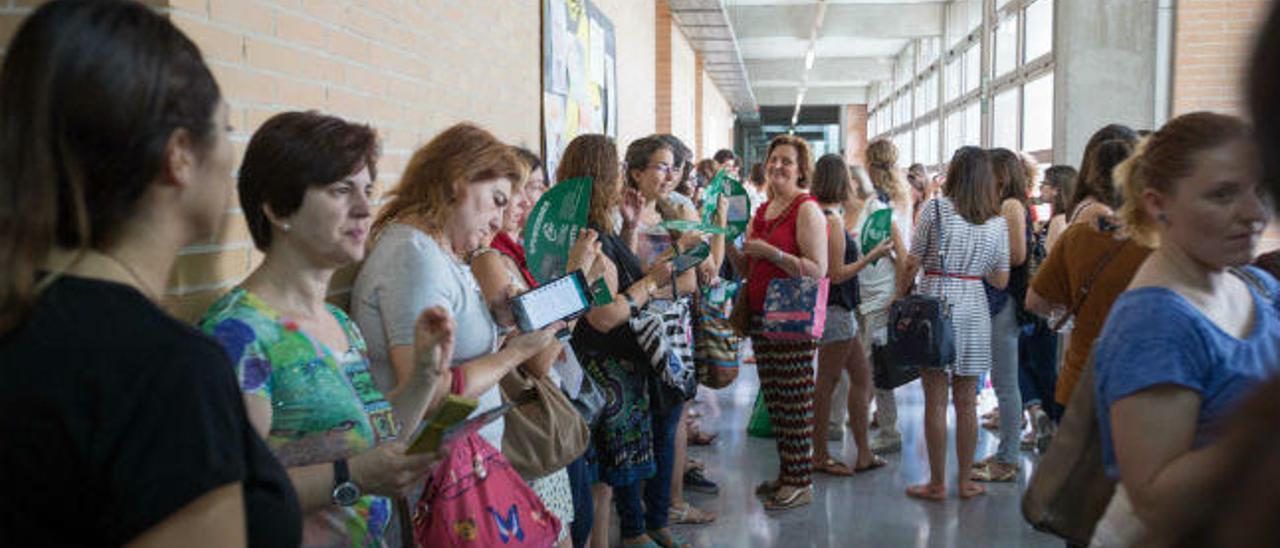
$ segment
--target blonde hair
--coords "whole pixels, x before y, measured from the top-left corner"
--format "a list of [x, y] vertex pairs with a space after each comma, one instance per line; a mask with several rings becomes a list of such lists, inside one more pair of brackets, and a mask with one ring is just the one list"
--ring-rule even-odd
[[394, 222], [412, 219], [429, 232], [439, 232], [451, 214], [456, 198], [453, 188], [454, 183], [472, 183], [500, 178], [511, 180], [513, 194], [519, 192], [529, 173], [528, 165], [508, 146], [484, 129], [469, 123], [460, 123], [445, 130], [415, 152], [405, 169], [399, 183], [391, 193], [391, 200], [382, 209], [373, 225], [372, 232], [375, 236], [388, 225]]
[[885, 193], [895, 205], [909, 205], [910, 198], [906, 191], [906, 183], [897, 165], [899, 154], [897, 147], [893, 142], [886, 139], [877, 139], [868, 145], [866, 153], [868, 164], [868, 175], [875, 189]]
[[1250, 128], [1242, 119], [1231, 116], [1207, 112], [1193, 112], [1173, 119], [1160, 129], [1140, 142], [1135, 152], [1115, 168], [1113, 177], [1123, 197], [1118, 213], [1129, 236], [1139, 243], [1153, 248], [1160, 244], [1156, 222], [1145, 209], [1143, 194], [1148, 189], [1170, 195], [1176, 191], [1178, 183], [1193, 173], [1200, 159], [1200, 153], [1239, 140], [1249, 140]]

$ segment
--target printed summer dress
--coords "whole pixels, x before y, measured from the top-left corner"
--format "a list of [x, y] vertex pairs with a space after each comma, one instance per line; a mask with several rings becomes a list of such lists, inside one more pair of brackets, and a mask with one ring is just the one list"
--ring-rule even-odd
[[[244, 393], [270, 400], [273, 413], [267, 444], [285, 468], [331, 462], [359, 454], [395, 437], [396, 429], [390, 404], [372, 382], [364, 339], [346, 314], [331, 305], [327, 306], [344, 330], [350, 348], [343, 354], [316, 341], [253, 294], [238, 287], [212, 305], [199, 325], [203, 331], [217, 340], [229, 354]], [[380, 546], [392, 514], [390, 499], [368, 494], [348, 508], [335, 507], [307, 514], [303, 524], [303, 546]]]

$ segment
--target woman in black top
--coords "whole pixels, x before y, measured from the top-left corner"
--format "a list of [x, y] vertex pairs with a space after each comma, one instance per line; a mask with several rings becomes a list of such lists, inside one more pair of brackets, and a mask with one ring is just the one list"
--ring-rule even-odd
[[[639, 260], [613, 228], [613, 216], [621, 213], [625, 227], [637, 221], [640, 200], [631, 189], [624, 203], [618, 152], [613, 140], [604, 135], [590, 134], [577, 137], [566, 147], [557, 169], [556, 180], [561, 181], [579, 177], [590, 177], [593, 181], [589, 221], [601, 241], [604, 278], [614, 298], [611, 304], [592, 308], [575, 327], [571, 343], [584, 369], [606, 392], [606, 405], [592, 436], [597, 483], [592, 489], [595, 508], [592, 538], [607, 545], [612, 487], [632, 487], [655, 474], [654, 448], [648, 388], [650, 369], [648, 360], [627, 321], [648, 303], [659, 288], [671, 284], [670, 262], [659, 261], [646, 274]], [[643, 544], [649, 540], [648, 534], [624, 536], [623, 544]], [[620, 515], [626, 520], [629, 514], [620, 507]]]
[[19, 29], [0, 72], [0, 280], [0, 467], [9, 478], [8, 496], [0, 497], [0, 539], [14, 544], [182, 546], [294, 546], [301, 540], [297, 498], [284, 472], [249, 425], [231, 367], [220, 347], [157, 307], [179, 248], [215, 234], [230, 197], [233, 152], [227, 136], [227, 107], [196, 46], [163, 17], [135, 2], [55, 1], [40, 7]]
[[[889, 254], [892, 249], [892, 240], [886, 239], [864, 256], [858, 257], [857, 244], [845, 227], [843, 205], [853, 191], [849, 169], [840, 154], [826, 154], [816, 163], [811, 192], [822, 208], [828, 225], [828, 257], [830, 286], [826, 324], [817, 355], [817, 372], [814, 401], [814, 471], [832, 476], [847, 476], [881, 467], [887, 463], [872, 451], [868, 442], [869, 408], [872, 387], [871, 372], [861, 341], [857, 337], [858, 328], [854, 313], [859, 303], [857, 274], [870, 264]], [[852, 436], [858, 449], [856, 462], [852, 468], [830, 456], [828, 448], [831, 408], [833, 395], [845, 371], [849, 377], [847, 404]]]

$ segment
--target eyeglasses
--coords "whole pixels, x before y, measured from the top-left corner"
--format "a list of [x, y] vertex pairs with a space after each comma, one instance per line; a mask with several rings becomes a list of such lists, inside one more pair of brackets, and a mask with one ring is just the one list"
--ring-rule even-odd
[[658, 164], [654, 164], [649, 166], [649, 168], [654, 169], [663, 174], [663, 175], [667, 175], [671, 173], [674, 167], [663, 163]]

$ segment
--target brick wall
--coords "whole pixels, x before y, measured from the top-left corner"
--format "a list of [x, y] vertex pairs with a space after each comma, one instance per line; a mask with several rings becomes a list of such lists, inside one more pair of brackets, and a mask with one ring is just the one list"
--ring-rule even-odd
[[[396, 183], [412, 151], [449, 125], [466, 119], [483, 125], [505, 141], [537, 149], [540, 137], [540, 0], [427, 1], [379, 0], [146, 0], [169, 15], [202, 49], [231, 109], [232, 139], [238, 160], [252, 132], [271, 115], [284, 110], [314, 109], [375, 126], [382, 140], [384, 153], [379, 165], [379, 189], [384, 192]], [[693, 143], [692, 76], [684, 78], [691, 85], [672, 89], [670, 49], [673, 33], [681, 43], [681, 54], [693, 55], [682, 35], [673, 27], [665, 1], [597, 0], [616, 28], [619, 91], [619, 144], [623, 147], [635, 138], [671, 127], [671, 93], [689, 105], [687, 140]], [[194, 319], [215, 299], [249, 273], [262, 258], [253, 247], [240, 210], [227, 210], [223, 229], [215, 236], [183, 250], [169, 283], [169, 309], [181, 318]], [[0, 0], [0, 56], [22, 19], [42, 0]], [[661, 127], [662, 102], [652, 76], [659, 74], [663, 35], [667, 44], [666, 128]], [[356, 270], [349, 268], [337, 274], [331, 287], [331, 300], [343, 304]]]
[[655, 69], [653, 82], [655, 90], [655, 132], [662, 133], [671, 133], [672, 119], [672, 45], [673, 35], [679, 34], [674, 28], [672, 17], [667, 2], [660, 0], [654, 2], [655, 18]]
[[1266, 12], [1271, 3], [1266, 0], [1179, 0], [1177, 6], [1175, 32], [1173, 84], [1173, 115], [1200, 110], [1209, 110], [1232, 113], [1242, 113], [1242, 79], [1254, 40], [1254, 34], [1265, 18]]
[[866, 165], [865, 153], [868, 142], [868, 105], [846, 105], [845, 140], [844, 147], [845, 161], [853, 165]]

